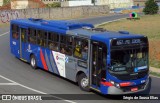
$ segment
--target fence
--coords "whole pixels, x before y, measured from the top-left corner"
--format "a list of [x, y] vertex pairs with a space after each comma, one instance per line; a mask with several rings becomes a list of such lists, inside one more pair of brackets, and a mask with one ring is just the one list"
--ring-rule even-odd
[[12, 10], [6, 10], [0, 11], [0, 23], [7, 23], [11, 20], [13, 19], [24, 18], [29, 18], [31, 17], [36, 18], [53, 19], [57, 19], [76, 18], [85, 16], [98, 15], [104, 14], [108, 14], [110, 10], [109, 8], [110, 7], [106, 5], [104, 6], [87, 6], [71, 7], [55, 8], [44, 8], [28, 9]]

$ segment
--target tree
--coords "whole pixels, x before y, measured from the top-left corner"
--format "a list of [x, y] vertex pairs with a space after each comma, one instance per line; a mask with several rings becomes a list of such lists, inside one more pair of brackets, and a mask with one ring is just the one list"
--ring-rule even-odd
[[144, 7], [143, 11], [146, 15], [149, 14], [154, 15], [152, 14], [157, 14], [159, 9], [158, 4], [154, 1], [156, 0], [147, 0], [145, 4], [145, 9]]
[[50, 8], [61, 7], [61, 4], [59, 2], [55, 2], [51, 4], [47, 4], [46, 7]]
[[11, 1], [9, 0], [3, 0], [3, 5], [5, 5]]

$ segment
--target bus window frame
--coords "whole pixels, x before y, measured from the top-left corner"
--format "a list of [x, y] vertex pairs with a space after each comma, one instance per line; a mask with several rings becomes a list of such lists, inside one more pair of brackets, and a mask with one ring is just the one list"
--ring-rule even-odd
[[[24, 28], [20, 27], [21, 30], [20, 31], [21, 41], [25, 43], [27, 42], [26, 36], [27, 34], [28, 28]], [[24, 29], [24, 33], [23, 31]], [[25, 34], [22, 34], [23, 33]]]
[[[27, 36], [27, 43], [35, 45], [37, 45], [37, 36], [36, 32], [37, 32], [35, 28], [28, 27]], [[31, 38], [30, 37], [35, 38], [34, 43], [30, 41], [32, 40], [28, 40]], [[33, 34], [34, 31], [35, 34]], [[30, 30], [30, 34], [29, 32]]]
[[[53, 32], [48, 31], [47, 34], [47, 47], [45, 48], [49, 48], [47, 49], [58, 52], [60, 51], [60, 45], [59, 47], [60, 43], [59, 40], [60, 42], [60, 34], [56, 32], [51, 31]], [[57, 43], [57, 45], [58, 49], [56, 50], [52, 50], [50, 47], [49, 41], [50, 42], [53, 44]], [[58, 36], [58, 40], [57, 41], [53, 39], [55, 34]], [[49, 35], [52, 35], [51, 38], [52, 39], [49, 39]], [[49, 33], [50, 33], [51, 34], [49, 34]]]
[[[18, 34], [20, 33], [19, 28], [21, 28], [17, 25], [19, 24], [13, 24], [15, 23], [11, 24], [11, 28], [12, 32], [11, 31], [12, 35], [12, 39], [17, 40], [19, 40], [20, 35]], [[16, 26], [16, 30], [12, 30], [15, 28], [12, 26]], [[15, 34], [16, 37], [14, 37]]]
[[[74, 36], [73, 41], [74, 42], [73, 45], [73, 57], [77, 58], [78, 59], [82, 60], [86, 62], [88, 61], [89, 51], [89, 39], [82, 37], [78, 36]], [[81, 41], [81, 44], [82, 42], [83, 41], [87, 41], [88, 47], [87, 55], [87, 59], [85, 59], [82, 57], [75, 56], [74, 53], [76, 45], [75, 38]], [[81, 45], [81, 49], [82, 49], [82, 44]], [[81, 50], [81, 55], [82, 55], [82, 51]]]
[[[71, 56], [73, 56], [73, 44], [74, 40], [73, 36], [69, 35], [67, 35], [61, 34], [59, 38], [59, 52], [66, 55]], [[66, 53], [62, 53], [61, 50], [61, 45], [65, 45], [63, 46], [69, 48], [70, 46], [71, 50], [68, 51], [72, 51], [68, 53], [67, 54], [67, 50], [65, 50]], [[70, 44], [67, 43], [69, 43], [67, 39], [69, 38], [70, 39], [71, 37], [72, 41], [72, 42], [71, 46]], [[61, 37], [65, 37], [65, 41], [63, 42], [61, 42]]]
[[[36, 45], [41, 46], [39, 47], [47, 48], [48, 46], [48, 32], [46, 30], [40, 29], [36, 29]], [[43, 45], [40, 45], [38, 41], [38, 40], [42, 40], [43, 41]], [[38, 37], [38, 34], [40, 30], [40, 37]], [[45, 33], [47, 33], [47, 37], [44, 36], [46, 36]], [[44, 46], [44, 44], [45, 44], [45, 45]]]

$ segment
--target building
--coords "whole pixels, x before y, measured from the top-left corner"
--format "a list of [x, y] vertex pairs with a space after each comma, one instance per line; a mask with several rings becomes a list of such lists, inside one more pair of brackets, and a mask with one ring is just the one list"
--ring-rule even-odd
[[62, 1], [61, 3], [61, 7], [64, 7], [73, 6], [71, 7], [76, 6], [83, 6], [87, 5], [85, 6], [92, 5], [93, 5], [92, 0], [72, 0], [68, 1]]
[[137, 6], [145, 6], [145, 2], [148, 0], [132, 0], [134, 1], [134, 5]]
[[50, 4], [56, 2], [60, 2], [67, 1], [69, 0], [40, 0], [45, 4]]
[[45, 4], [39, 0], [11, 0], [9, 3], [1, 7], [0, 6], [0, 10], [7, 9], [20, 9], [33, 8], [41, 8], [45, 7]]
[[97, 5], [109, 5], [110, 7], [110, 9], [119, 8], [128, 8], [133, 6], [134, 5], [133, 0], [96, 0], [98, 1], [94, 4]]
[[127, 8], [133, 6], [133, 0], [95, 0], [95, 2], [92, 1], [94, 0], [70, 0], [72, 1], [61, 2], [61, 5], [62, 7], [67, 6], [76, 6], [91, 5], [109, 5], [111, 9], [118, 8]]
[[0, 0], [0, 6], [4, 5], [3, 4], [3, 0]]

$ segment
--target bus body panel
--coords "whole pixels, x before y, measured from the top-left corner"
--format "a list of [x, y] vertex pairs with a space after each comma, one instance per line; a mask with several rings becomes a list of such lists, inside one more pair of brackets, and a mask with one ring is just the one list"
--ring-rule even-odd
[[75, 79], [77, 70], [76, 65], [76, 59], [74, 57], [70, 56], [68, 56], [66, 55], [65, 61], [65, 65], [66, 71], [65, 72], [66, 78], [67, 78], [73, 81], [77, 81]]
[[21, 45], [20, 54], [21, 52], [22, 57], [20, 58], [24, 58], [22, 59], [26, 60], [26, 45], [27, 47], [26, 43], [22, 42]]
[[15, 57], [20, 58], [19, 49], [19, 40], [13, 39], [11, 39], [10, 44], [10, 45], [12, 48], [11, 49], [11, 53], [15, 55]]
[[[85, 69], [88, 69], [83, 67], [79, 67], [77, 63], [78, 59], [73, 58], [75, 57], [65, 55], [61, 53], [49, 50], [50, 49], [46, 49], [42, 47], [39, 47], [35, 45], [29, 44], [27, 42], [26, 46], [27, 45], [26, 51], [28, 51], [25, 54], [28, 62], [30, 62], [30, 57], [32, 54], [35, 55], [37, 62], [37, 66], [47, 71], [49, 71], [56, 74], [69, 79], [76, 82], [76, 74], [80, 71], [84, 72], [85, 74], [87, 70]], [[57, 66], [60, 65], [62, 66]], [[22, 48], [24, 48], [23, 46]]]
[[20, 51], [19, 49], [20, 54], [20, 58], [26, 60], [26, 46], [27, 46], [26, 42], [27, 38], [27, 34], [25, 30], [29, 29], [25, 26], [19, 26], [19, 47]]
[[[26, 60], [28, 62], [30, 62], [30, 59], [31, 55], [35, 55], [38, 68], [39, 67], [45, 70], [56, 74], [73, 81], [77, 83], [77, 74], [80, 72], [84, 72], [89, 79], [89, 85], [91, 89], [101, 92], [103, 94], [124, 94], [133, 93], [146, 90], [149, 86], [149, 82], [148, 75], [147, 73], [145, 77], [139, 79], [133, 80], [126, 80], [128, 81], [121, 80], [117, 78], [109, 73], [108, 69], [111, 64], [111, 44], [110, 44], [112, 39], [123, 38], [127, 39], [130, 38], [141, 38], [145, 36], [141, 35], [136, 35], [138, 36], [131, 34], [123, 34], [112, 32], [97, 32], [86, 30], [82, 28], [78, 28], [71, 30], [65, 29], [64, 30], [65, 26], [61, 28], [57, 28], [54, 26], [46, 26], [41, 24], [41, 22], [32, 22], [28, 20], [24, 19], [25, 20], [12, 20], [10, 25], [14, 24], [19, 25], [20, 29], [25, 27], [29, 28], [33, 28], [37, 30], [43, 30], [47, 32], [56, 32], [60, 35], [69, 35], [75, 37], [83, 38], [87, 38], [89, 44], [88, 51], [88, 59], [86, 60], [74, 57], [73, 55], [71, 56], [55, 51], [51, 50], [47, 47], [40, 46], [36, 44], [29, 43], [27, 39], [25, 43], [20, 41], [21, 40], [20, 33], [18, 39], [13, 39], [12, 36], [12, 29], [11, 27], [10, 37], [10, 41], [11, 53], [15, 55], [18, 58]], [[100, 82], [104, 81], [104, 84], [100, 83], [99, 85], [94, 85], [92, 82], [92, 69], [94, 68], [91, 68], [94, 62], [92, 56], [93, 52], [92, 51], [92, 45], [90, 41], [96, 41], [102, 43], [107, 46], [106, 61], [106, 70], [103, 70], [106, 74], [105, 78], [99, 78], [105, 80], [100, 80]], [[119, 88], [114, 86], [109, 83], [112, 81], [116, 82], [114, 83], [118, 83], [129, 82], [133, 84], [129, 86], [136, 87], [144, 83], [145, 83], [145, 86], [141, 89], [135, 90], [137, 91], [131, 91], [125, 92], [124, 93], [123, 88]], [[97, 50], [101, 49], [102, 48], [97, 46]], [[28, 38], [28, 34], [26, 34], [26, 39]], [[22, 53], [20, 57], [20, 55], [20, 48]], [[99, 79], [97, 75], [96, 80], [98, 80]]]

